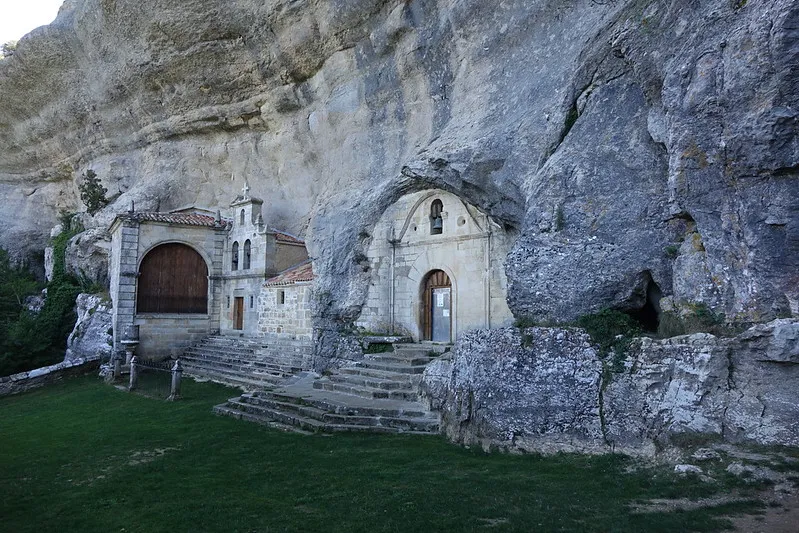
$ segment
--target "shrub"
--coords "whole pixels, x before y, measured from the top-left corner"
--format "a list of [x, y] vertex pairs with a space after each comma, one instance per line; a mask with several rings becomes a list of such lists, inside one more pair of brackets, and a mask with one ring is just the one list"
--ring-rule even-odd
[[581, 316], [577, 321], [577, 326], [586, 330], [593, 342], [600, 347], [600, 355], [606, 356], [612, 351], [618, 355], [624, 353], [633, 337], [641, 334], [641, 325], [627, 314], [611, 309], [604, 309], [597, 313]]
[[[70, 239], [79, 229], [62, 231], [53, 241], [54, 257], [53, 279], [47, 284], [47, 296], [43, 307], [38, 314], [29, 313], [20, 302], [17, 307], [3, 307], [6, 311], [0, 329], [0, 375], [7, 375], [40, 367], [55, 363], [62, 359], [68, 336], [74, 326], [76, 319], [74, 310], [75, 300], [80, 290], [77, 280], [67, 275], [65, 270], [64, 253]], [[29, 274], [11, 270], [0, 272], [3, 277], [3, 287], [11, 279], [11, 283], [21, 284], [28, 292], [35, 292], [36, 284], [31, 282]], [[4, 266], [2, 257], [8, 258], [4, 251], [0, 256], [0, 271]]]
[[658, 336], [664, 338], [695, 333], [708, 333], [720, 336], [728, 336], [737, 334], [739, 328], [730, 324], [726, 324], [726, 317], [724, 313], [716, 313], [704, 303], [690, 305], [688, 312], [681, 314], [673, 312], [664, 312], [661, 317], [658, 329]]
[[89, 169], [84, 174], [84, 178], [79, 187], [81, 199], [84, 204], [87, 208], [87, 212], [92, 216], [108, 204], [109, 202], [105, 195], [107, 190], [100, 182], [99, 178], [93, 170]]
[[393, 345], [386, 343], [370, 343], [366, 349], [364, 350], [364, 354], [371, 354], [388, 353], [394, 351]]
[[12, 40], [3, 44], [0, 48], [0, 60], [5, 58], [10, 57], [16, 52], [17, 46], [17, 40]]

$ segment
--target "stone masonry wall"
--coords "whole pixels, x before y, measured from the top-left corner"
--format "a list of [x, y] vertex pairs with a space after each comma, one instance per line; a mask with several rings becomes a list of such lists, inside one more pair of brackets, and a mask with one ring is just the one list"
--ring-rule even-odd
[[[391, 291], [393, 282], [394, 298], [394, 332], [421, 339], [421, 292], [425, 277], [431, 270], [440, 269], [447, 273], [452, 284], [452, 330], [453, 340], [460, 333], [471, 329], [507, 325], [513, 320], [505, 300], [507, 282], [502, 265], [512, 243], [504, 231], [476, 209], [467, 205], [455, 195], [441, 190], [427, 190], [405, 196], [389, 208], [375, 226], [367, 256], [371, 280], [365, 305], [356, 324], [371, 331], [388, 332], [391, 328]], [[443, 202], [443, 232], [439, 235], [430, 235], [430, 207], [437, 198]], [[389, 239], [397, 239], [393, 252], [394, 263], [392, 272], [392, 246]]]
[[0, 397], [21, 393], [33, 389], [52, 384], [65, 378], [85, 374], [93, 371], [99, 366], [100, 356], [88, 358], [80, 358], [37, 369], [0, 378]]
[[[263, 288], [258, 299], [258, 309], [259, 321], [258, 334], [262, 337], [280, 336], [299, 339], [311, 339], [313, 332], [310, 304], [312, 283], [297, 283], [292, 285]], [[282, 291], [285, 299], [283, 304], [279, 303], [279, 298]]]

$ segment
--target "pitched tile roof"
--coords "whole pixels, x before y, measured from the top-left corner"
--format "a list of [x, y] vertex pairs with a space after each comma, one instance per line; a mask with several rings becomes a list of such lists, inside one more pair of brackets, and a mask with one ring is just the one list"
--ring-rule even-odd
[[194, 213], [169, 213], [147, 212], [134, 212], [136, 213], [126, 215], [134, 220], [140, 221], [150, 221], [194, 226], [215, 227], [223, 227], [227, 225], [227, 221], [223, 220], [218, 224], [215, 217], [211, 216]]
[[275, 276], [265, 281], [263, 286], [273, 286], [290, 285], [295, 283], [312, 281], [314, 278], [312, 267], [312, 261], [309, 259], [305, 261], [287, 269]]
[[305, 244], [305, 241], [289, 233], [277, 230], [270, 230], [275, 233], [276, 239], [279, 242], [283, 242], [297, 244]]

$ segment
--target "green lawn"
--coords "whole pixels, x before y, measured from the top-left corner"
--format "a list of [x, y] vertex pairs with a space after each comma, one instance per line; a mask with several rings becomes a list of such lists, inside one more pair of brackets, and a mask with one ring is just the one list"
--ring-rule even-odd
[[0, 532], [116, 532], [421, 531], [717, 531], [728, 523], [718, 515], [731, 512], [730, 506], [695, 511], [641, 515], [631, 514], [627, 505], [641, 499], [709, 495], [727, 488], [694, 480], [677, 479], [665, 469], [631, 468], [635, 462], [620, 456], [588, 457], [567, 454], [552, 457], [499, 455], [459, 448], [438, 437], [364, 435], [306, 436], [286, 433], [211, 414], [211, 406], [237, 393], [218, 385], [184, 382], [185, 399], [174, 404], [120, 391], [90, 376], [0, 401]]

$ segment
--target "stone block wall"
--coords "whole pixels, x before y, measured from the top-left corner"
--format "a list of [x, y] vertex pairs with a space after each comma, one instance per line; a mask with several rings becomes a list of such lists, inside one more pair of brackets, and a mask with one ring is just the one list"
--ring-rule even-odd
[[55, 383], [67, 377], [82, 375], [95, 371], [99, 367], [100, 356], [86, 358], [79, 358], [74, 360], [66, 361], [53, 365], [15, 374], [10, 376], [0, 377], [0, 397], [21, 393], [30, 390]]
[[[160, 359], [178, 354], [182, 349], [219, 328], [222, 294], [222, 268], [224, 257], [225, 229], [177, 225], [119, 219], [111, 228], [112, 237], [110, 269], [110, 285], [113, 310], [114, 350], [123, 350], [120, 340], [127, 325], [140, 325], [140, 343], [136, 353], [145, 358]], [[202, 256], [208, 268], [208, 312], [204, 314], [152, 314], [140, 315], [136, 313], [136, 295], [139, 264], [148, 252], [158, 246], [166, 243], [182, 243], [190, 246]]]
[[[310, 305], [311, 290], [312, 286], [311, 281], [284, 286], [270, 287], [263, 287], [258, 300], [258, 335], [262, 337], [283, 337], [299, 339], [312, 339], [313, 328]], [[285, 303], [280, 303], [281, 292]]]
[[[452, 194], [438, 190], [428, 190], [405, 196], [387, 210], [375, 227], [373, 241], [367, 253], [371, 267], [372, 279], [365, 305], [356, 324], [371, 331], [407, 334], [418, 340], [422, 337], [422, 290], [426, 275], [433, 270], [444, 270], [452, 282], [452, 339], [467, 330], [509, 325], [513, 319], [505, 299], [507, 282], [504, 271], [504, 261], [512, 244], [510, 237], [487, 217]], [[439, 235], [430, 235], [430, 207], [437, 198], [443, 202], [443, 232]]]
[[[222, 334], [243, 334], [247, 336], [256, 336], [259, 331], [259, 295], [263, 281], [263, 275], [253, 274], [240, 274], [239, 276], [226, 278], [224, 286], [224, 292], [219, 302], [219, 329]], [[242, 323], [243, 330], [234, 330], [234, 310], [236, 297], [244, 298], [244, 311]]]
[[135, 324], [140, 326], [140, 343], [135, 352], [140, 358], [157, 360], [179, 356], [188, 347], [198, 342], [212, 331], [212, 324], [208, 315], [160, 314], [140, 314], [135, 316]]

